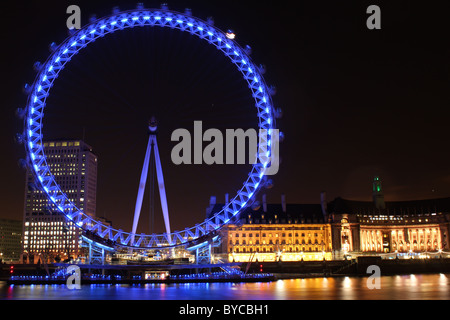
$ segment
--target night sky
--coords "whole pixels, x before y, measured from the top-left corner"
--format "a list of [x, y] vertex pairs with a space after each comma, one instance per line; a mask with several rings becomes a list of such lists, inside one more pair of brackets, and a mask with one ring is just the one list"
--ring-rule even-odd
[[[221, 30], [234, 29], [239, 45], [251, 45], [253, 63], [266, 65], [265, 82], [278, 88], [272, 102], [284, 112], [277, 125], [286, 137], [280, 148], [282, 161], [279, 173], [273, 177], [274, 185], [267, 193], [269, 202], [279, 202], [282, 192], [290, 203], [319, 203], [321, 191], [326, 191], [328, 201], [338, 197], [357, 200], [371, 200], [371, 181], [376, 174], [382, 178], [386, 201], [396, 201], [450, 196], [449, 108], [450, 104], [450, 49], [445, 2], [377, 1], [169, 1], [169, 8], [181, 12], [188, 6], [195, 16], [202, 19], [212, 16]], [[180, 230], [203, 221], [210, 196], [214, 195], [223, 203], [225, 193], [235, 194], [247, 176], [250, 165], [173, 165], [169, 153], [176, 143], [169, 140], [171, 132], [180, 127], [193, 132], [193, 120], [202, 120], [204, 128], [255, 128], [256, 112], [249, 89], [237, 70], [221, 52], [195, 36], [176, 30], [145, 27], [113, 33], [91, 44], [72, 59], [57, 79], [48, 99], [44, 121], [44, 139], [85, 139], [99, 157], [97, 215], [109, 218], [118, 229], [131, 230], [136, 195], [147, 142], [146, 122], [153, 114], [159, 119], [160, 127], [158, 138], [171, 218], [172, 230]], [[14, 116], [15, 108], [25, 106], [26, 98], [21, 89], [25, 83], [32, 83], [34, 78], [33, 62], [46, 60], [50, 42], [61, 43], [66, 37], [66, 7], [72, 3], [80, 6], [84, 26], [92, 13], [100, 17], [110, 14], [115, 4], [124, 10], [135, 8], [136, 1], [17, 1], [2, 5], [2, 98], [3, 123], [0, 129], [3, 149], [1, 206], [0, 217], [22, 219], [25, 173], [17, 164], [25, 155], [23, 147], [14, 143], [14, 133], [22, 131], [22, 123]], [[368, 30], [366, 9], [371, 3], [381, 7], [381, 30]], [[138, 232], [148, 232], [148, 191]], [[157, 207], [155, 232], [162, 231], [161, 216]], [[143, 1], [146, 8], [160, 7], [160, 2]]]

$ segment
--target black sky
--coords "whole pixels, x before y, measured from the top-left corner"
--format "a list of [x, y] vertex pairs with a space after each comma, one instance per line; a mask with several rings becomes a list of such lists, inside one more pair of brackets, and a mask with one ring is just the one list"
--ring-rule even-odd
[[[253, 62], [267, 66], [266, 81], [278, 88], [273, 103], [283, 109], [283, 117], [278, 123], [286, 138], [281, 147], [282, 162], [279, 174], [274, 177], [274, 187], [267, 191], [269, 201], [277, 202], [283, 192], [291, 203], [318, 203], [321, 190], [326, 190], [329, 201], [338, 196], [359, 200], [370, 200], [373, 175], [381, 175], [387, 201], [450, 196], [449, 136], [450, 76], [450, 50], [445, 2], [379, 1], [247, 1], [169, 1], [169, 7], [178, 12], [189, 6], [197, 18], [214, 17], [216, 26], [223, 30], [234, 29], [240, 46], [251, 45]], [[222, 129], [254, 127], [255, 113], [245, 84], [233, 66], [216, 49], [189, 35], [175, 30], [135, 29], [107, 36], [90, 45], [74, 57], [55, 83], [46, 107], [44, 138], [81, 138], [84, 130], [87, 141], [99, 156], [98, 215], [107, 215], [119, 229], [130, 230], [138, 181], [146, 145], [145, 120], [156, 113], [163, 127], [158, 137], [174, 229], [184, 228], [201, 221], [211, 194], [223, 201], [225, 191], [234, 194], [245, 178], [248, 166], [176, 166], [170, 163], [170, 132], [179, 127], [191, 129], [194, 120], [202, 120], [205, 126]], [[1, 217], [22, 219], [25, 175], [16, 163], [24, 154], [23, 147], [14, 144], [13, 135], [21, 131], [22, 123], [14, 117], [15, 108], [24, 106], [26, 98], [20, 90], [24, 83], [34, 81], [33, 62], [47, 59], [49, 42], [63, 42], [67, 35], [65, 10], [69, 4], [80, 5], [84, 24], [92, 13], [99, 17], [109, 14], [115, 4], [124, 10], [135, 7], [135, 2], [117, 1], [21, 1], [2, 5], [2, 96], [3, 122], [0, 135], [3, 147], [2, 168]], [[368, 30], [366, 8], [373, 3], [381, 7], [381, 30]], [[146, 7], [159, 7], [160, 2], [144, 1]], [[148, 229], [143, 212], [143, 233]]]

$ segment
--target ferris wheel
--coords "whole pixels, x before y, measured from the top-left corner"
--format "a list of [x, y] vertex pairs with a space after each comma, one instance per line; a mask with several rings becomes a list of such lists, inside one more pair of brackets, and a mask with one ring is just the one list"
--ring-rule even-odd
[[[251, 205], [257, 192], [263, 187], [266, 170], [270, 165], [270, 153], [265, 154], [264, 160], [253, 164], [243, 185], [234, 197], [217, 213], [198, 224], [180, 231], [170, 231], [160, 234], [137, 234], [114, 228], [86, 214], [75, 205], [61, 189], [50, 169], [44, 150], [44, 138], [42, 132], [45, 106], [53, 85], [60, 73], [77, 53], [91, 43], [114, 32], [119, 32], [137, 27], [156, 27], [176, 29], [194, 35], [212, 45], [225, 55], [238, 70], [247, 83], [255, 103], [259, 129], [269, 133], [276, 128], [275, 120], [277, 113], [273, 106], [271, 96], [275, 91], [265, 83], [263, 76], [264, 70], [253, 63], [249, 56], [250, 50], [242, 48], [235, 42], [233, 32], [224, 32], [215, 27], [211, 18], [206, 21], [193, 17], [189, 9], [182, 13], [170, 10], [165, 5], [158, 9], [147, 9], [139, 4], [136, 9], [124, 11], [114, 10], [111, 15], [91, 22], [71, 35], [59, 45], [51, 44], [52, 53], [44, 63], [35, 63], [37, 75], [32, 85], [26, 87], [28, 98], [26, 107], [21, 110], [24, 120], [24, 131], [21, 137], [24, 142], [29, 165], [41, 189], [61, 214], [79, 228], [96, 235], [96, 239], [106, 239], [116, 246], [144, 249], [158, 249], [191, 244], [211, 236], [215, 236], [223, 226], [233, 221], [245, 207]], [[270, 146], [273, 137], [269, 134], [259, 142]]]

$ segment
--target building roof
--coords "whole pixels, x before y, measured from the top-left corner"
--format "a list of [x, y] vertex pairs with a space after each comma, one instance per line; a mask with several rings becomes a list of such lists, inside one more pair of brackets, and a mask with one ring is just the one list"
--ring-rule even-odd
[[344, 213], [353, 214], [386, 214], [393, 215], [416, 214], [421, 214], [443, 212], [450, 212], [450, 198], [422, 199], [424, 200], [396, 201], [385, 201], [385, 209], [377, 209], [372, 201], [359, 201], [344, 199], [339, 197], [328, 203], [327, 208], [328, 213], [335, 213], [340, 214]]
[[[286, 204], [286, 210], [284, 213], [282, 204], [278, 203], [279, 204], [267, 204], [267, 211], [264, 212], [263, 204], [257, 207], [246, 207], [240, 214], [240, 223], [248, 223], [250, 222], [255, 223], [324, 223], [325, 221], [320, 204]], [[225, 204], [215, 204], [208, 216], [209, 217], [221, 210]]]

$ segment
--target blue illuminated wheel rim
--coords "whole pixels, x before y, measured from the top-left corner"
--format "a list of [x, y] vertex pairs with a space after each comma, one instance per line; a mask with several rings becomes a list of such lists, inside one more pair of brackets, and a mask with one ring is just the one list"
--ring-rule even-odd
[[[266, 84], [258, 67], [254, 65], [247, 53], [234, 41], [228, 38], [226, 33], [206, 22], [192, 16], [188, 13], [183, 14], [166, 9], [137, 9], [120, 12], [92, 22], [76, 32], [55, 48], [45, 63], [39, 66], [38, 73], [30, 91], [26, 107], [24, 140], [31, 168], [41, 188], [56, 208], [78, 227], [96, 234], [102, 238], [112, 240], [116, 245], [146, 249], [185, 245], [216, 232], [238, 215], [240, 211], [251, 203], [258, 190], [262, 187], [265, 169], [269, 164], [269, 156], [265, 161], [253, 164], [244, 185], [223, 209], [201, 223], [189, 228], [169, 234], [137, 234], [133, 237], [132, 233], [112, 228], [87, 215], [74, 205], [56, 182], [47, 163], [43, 145], [42, 124], [46, 99], [47, 99], [54, 82], [71, 58], [90, 43], [101, 37], [119, 30], [136, 27], [151, 26], [168, 27], [191, 33], [208, 42], [224, 53], [239, 70], [248, 84], [254, 98], [257, 111], [259, 129], [263, 129], [270, 133], [275, 128], [274, 111], [271, 98], [271, 91]], [[269, 146], [271, 137], [269, 133], [265, 142]]]

